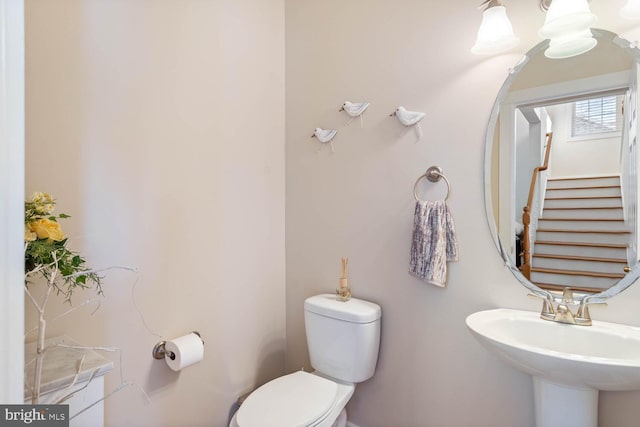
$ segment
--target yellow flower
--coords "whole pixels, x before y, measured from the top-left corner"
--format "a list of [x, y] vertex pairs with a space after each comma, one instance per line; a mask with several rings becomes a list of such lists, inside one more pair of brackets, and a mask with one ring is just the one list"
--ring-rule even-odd
[[35, 233], [39, 239], [47, 239], [55, 241], [62, 241], [65, 237], [58, 223], [45, 218], [40, 219], [28, 223], [28, 227]]
[[40, 205], [36, 206], [35, 211], [39, 214], [43, 215], [47, 215], [51, 214], [54, 208], [54, 205], [50, 203], [42, 205]]
[[35, 203], [51, 203], [53, 200], [51, 196], [49, 194], [41, 192], [36, 192], [31, 196], [31, 201]]
[[26, 242], [30, 242], [36, 240], [37, 236], [37, 235], [26, 223], [25, 225], [24, 239]]
[[42, 215], [47, 215], [51, 214], [54, 208], [53, 198], [49, 194], [41, 192], [35, 192], [31, 197], [31, 201], [35, 206], [35, 213]]

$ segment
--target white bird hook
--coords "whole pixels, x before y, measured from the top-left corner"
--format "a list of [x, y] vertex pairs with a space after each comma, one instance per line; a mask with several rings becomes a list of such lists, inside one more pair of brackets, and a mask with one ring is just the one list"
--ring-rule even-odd
[[340, 112], [344, 111], [352, 118], [345, 124], [347, 125], [351, 123], [355, 117], [360, 117], [361, 124], [361, 128], [364, 128], [363, 116], [365, 111], [366, 111], [370, 104], [369, 102], [364, 102], [354, 103], [349, 101], [345, 101], [339, 111]]
[[417, 143], [422, 137], [422, 131], [419, 122], [425, 117], [425, 113], [421, 112], [414, 111], [410, 111], [403, 107], [404, 106], [399, 106], [390, 116], [395, 116], [401, 124], [408, 128], [409, 127], [415, 127], [417, 135]]
[[[329, 143], [331, 148], [332, 153], [336, 153], [334, 147], [332, 140], [337, 134], [337, 130], [333, 129], [329, 129], [315, 128], [314, 132], [311, 136], [311, 138], [316, 138], [322, 143]], [[316, 151], [319, 152], [320, 150]]]

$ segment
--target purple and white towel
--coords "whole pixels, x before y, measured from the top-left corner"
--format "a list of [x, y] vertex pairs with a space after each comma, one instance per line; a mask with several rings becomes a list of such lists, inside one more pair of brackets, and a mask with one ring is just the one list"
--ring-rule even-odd
[[458, 250], [453, 219], [449, 208], [444, 200], [434, 201], [425, 201], [421, 200], [416, 203], [414, 218], [414, 224], [409, 273], [428, 283], [442, 287], [446, 286], [447, 270], [447, 262], [458, 261]]

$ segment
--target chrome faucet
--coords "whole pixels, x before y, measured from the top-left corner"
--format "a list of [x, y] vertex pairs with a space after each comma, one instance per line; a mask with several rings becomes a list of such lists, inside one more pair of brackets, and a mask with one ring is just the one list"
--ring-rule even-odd
[[[606, 305], [606, 303], [601, 301], [591, 301], [592, 296], [586, 296], [577, 302], [574, 298], [573, 291], [568, 287], [564, 287], [563, 294], [561, 299], [554, 308], [556, 299], [550, 292], [542, 290], [541, 294], [529, 294], [531, 296], [543, 299], [543, 304], [540, 317], [545, 320], [568, 324], [587, 326], [593, 325], [588, 306], [592, 304], [602, 304]], [[578, 305], [575, 315], [571, 310], [570, 305]]]
[[529, 294], [529, 296], [543, 299], [543, 304], [540, 317], [545, 320], [553, 321], [555, 319], [556, 311], [554, 307], [554, 301], [553, 297], [551, 293], [547, 291], [542, 291], [542, 294]]
[[555, 314], [554, 321], [561, 323], [575, 324], [575, 317], [571, 311], [568, 305], [575, 304], [573, 297], [573, 293], [569, 287], [565, 287], [563, 291], [562, 301], [558, 303]]
[[599, 304], [605, 306], [608, 304], [603, 301], [591, 301], [592, 296], [585, 296], [580, 302], [575, 318], [576, 324], [586, 326], [592, 326], [592, 321], [589, 310], [589, 305]]

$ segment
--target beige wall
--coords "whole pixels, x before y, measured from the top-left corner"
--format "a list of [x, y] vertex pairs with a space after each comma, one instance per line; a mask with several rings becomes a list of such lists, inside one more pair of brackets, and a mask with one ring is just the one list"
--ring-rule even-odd
[[[284, 192], [284, 2], [280, 0], [138, 0], [48, 1], [28, 0], [26, 5], [27, 85], [27, 193], [37, 190], [51, 192], [59, 200], [59, 210], [74, 216], [63, 224], [75, 248], [81, 250], [93, 266], [130, 265], [141, 271], [134, 298], [151, 329], [168, 339], [198, 329], [207, 344], [204, 361], [177, 374], [151, 356], [151, 348], [160, 339], [146, 330], [131, 298], [135, 275], [109, 271], [105, 280], [105, 297], [100, 310], [92, 317], [87, 309], [50, 326], [51, 335], [66, 333], [86, 344], [121, 347], [124, 378], [145, 388], [154, 404], [150, 406], [134, 386], [109, 398], [105, 406], [107, 426], [225, 426], [235, 398], [257, 385], [283, 372], [285, 343]], [[119, 373], [108, 374], [107, 392], [119, 383]], [[51, 316], [61, 309], [52, 306]]]
[[[509, 2], [507, 6], [513, 25], [524, 43], [512, 53], [487, 58], [470, 55], [481, 16], [473, 2], [328, 0], [286, 1], [287, 83], [287, 368], [291, 370], [308, 365], [301, 310], [304, 298], [319, 292], [330, 292], [338, 285], [340, 256], [350, 256], [350, 281], [355, 296], [378, 302], [383, 308], [381, 353], [374, 378], [358, 386], [348, 408], [350, 420], [362, 427], [533, 427], [532, 380], [491, 355], [474, 340], [464, 324], [465, 317], [476, 310], [503, 307], [539, 310], [539, 304], [526, 296], [526, 292], [503, 265], [489, 233], [484, 214], [483, 169], [485, 131], [493, 101], [509, 70], [527, 49], [539, 40], [536, 33], [545, 18], [534, 2]], [[452, 186], [450, 204], [456, 223], [460, 248], [460, 262], [450, 265], [448, 288], [440, 289], [423, 283], [407, 274], [413, 209], [412, 189], [416, 178], [432, 165], [441, 165]], [[601, 427], [633, 427], [640, 416], [639, 393], [602, 393], [601, 404]], [[597, 318], [639, 324], [640, 289], [632, 289], [593, 314]], [[399, 105], [427, 113], [422, 123], [424, 138], [419, 142], [394, 119], [387, 116]], [[623, 1], [590, 3], [603, 27], [626, 32], [632, 24], [621, 24], [616, 15]], [[344, 100], [371, 102], [363, 130], [356, 121], [345, 127], [347, 116], [337, 111]], [[317, 143], [308, 137], [315, 126], [338, 128], [334, 154], [326, 147], [316, 155]], [[439, 198], [445, 193], [441, 183], [424, 185], [424, 198]]]
[[[474, 5], [453, 2], [335, 0], [283, 1], [145, 0], [44, 1], [27, 1], [27, 191], [42, 189], [56, 194], [62, 211], [75, 215], [65, 225], [75, 244], [94, 265], [130, 264], [142, 271], [134, 296], [151, 328], [167, 338], [198, 328], [206, 340], [206, 360], [176, 375], [148, 355], [157, 338], [146, 330], [131, 300], [132, 275], [120, 272], [108, 273], [103, 307], [92, 317], [88, 310], [52, 327], [52, 334], [65, 332], [86, 343], [122, 347], [125, 378], [144, 386], [154, 403], [152, 407], [131, 387], [107, 400], [107, 426], [224, 426], [235, 396], [273, 376], [308, 365], [302, 319], [303, 298], [333, 290], [337, 284], [340, 256], [350, 256], [350, 280], [356, 296], [381, 303], [383, 310], [382, 346], [376, 377], [358, 387], [349, 407], [350, 419], [362, 427], [508, 427], [533, 425], [531, 379], [496, 359], [473, 340], [463, 321], [473, 311], [500, 306], [535, 310], [539, 307], [501, 264], [485, 222], [482, 176], [485, 128], [493, 100], [509, 69], [537, 39], [536, 31], [543, 18], [535, 5], [520, 1], [508, 4], [513, 23], [523, 41], [520, 50], [486, 59], [469, 54], [481, 16]], [[451, 202], [459, 238], [461, 261], [450, 266], [449, 285], [445, 290], [426, 285], [407, 275], [413, 181], [433, 163], [442, 166], [452, 185]], [[601, 427], [632, 427], [640, 416], [637, 393], [602, 393]], [[631, 289], [593, 317], [639, 325], [640, 289]], [[427, 113], [420, 143], [389, 115], [399, 104]], [[336, 111], [344, 100], [372, 102], [363, 129]], [[326, 146], [318, 155], [310, 133], [315, 126], [339, 128], [335, 155]], [[286, 194], [286, 299], [284, 283], [284, 44], [286, 27]], [[614, 29], [615, 13], [623, 0], [592, 4], [603, 27]], [[443, 196], [442, 184], [424, 187], [424, 198]], [[117, 375], [109, 374], [109, 387], [117, 385]]]

